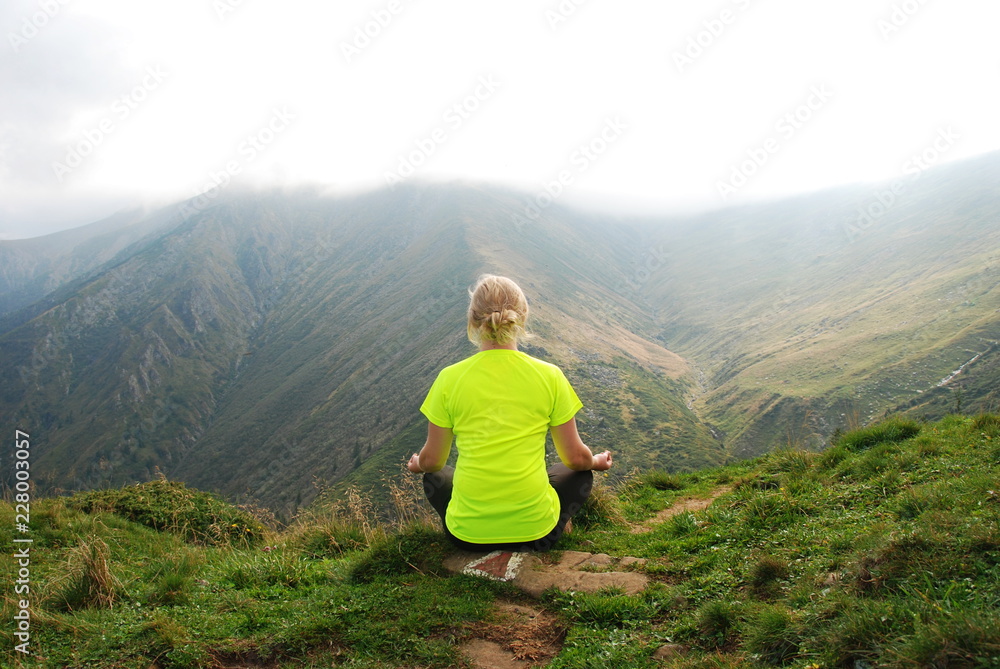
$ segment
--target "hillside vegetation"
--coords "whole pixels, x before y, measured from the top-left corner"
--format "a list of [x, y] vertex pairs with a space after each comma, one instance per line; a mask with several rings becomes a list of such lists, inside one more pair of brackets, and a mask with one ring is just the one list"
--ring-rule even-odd
[[[938, 418], [954, 408], [951, 391], [963, 388], [966, 407], [986, 410], [1000, 406], [988, 386], [996, 387], [997, 343], [1000, 339], [1000, 219], [996, 195], [1000, 166], [992, 156], [921, 175], [890, 208], [881, 207], [876, 198], [885, 185], [840, 189], [698, 217], [669, 229], [651, 224], [645, 228], [649, 248], [662, 248], [669, 257], [641, 288], [661, 325], [660, 340], [673, 351], [697, 363], [705, 378], [697, 404], [702, 416], [724, 432], [728, 448], [738, 456], [757, 455], [782, 440], [791, 425], [818, 444], [854, 414], [862, 423], [903, 407], [920, 407], [912, 415]], [[881, 212], [877, 217], [861, 218], [869, 207]], [[963, 374], [938, 385], [964, 365]]]
[[[531, 194], [472, 184], [405, 184], [396, 189], [336, 198], [311, 189], [262, 192], [229, 190], [204, 210], [181, 206], [125, 214], [49, 238], [0, 242], [0, 413], [34, 437], [33, 479], [46, 493], [92, 489], [152, 480], [156, 472], [235, 501], [254, 500], [286, 519], [312, 500], [318, 487], [368, 485], [394, 471], [422, 443], [420, 402], [440, 369], [475, 352], [463, 335], [468, 288], [483, 271], [513, 276], [525, 289], [532, 308], [526, 352], [562, 367], [585, 404], [577, 419], [584, 439], [599, 449], [614, 447], [622, 471], [657, 468], [680, 474], [756, 456], [793, 441], [818, 450], [837, 429], [849, 429], [895, 411], [933, 420], [951, 411], [995, 411], [1000, 366], [1000, 211], [995, 194], [1000, 172], [1000, 153], [927, 171], [870, 225], [856, 222], [882, 186], [846, 188], [684, 217], [628, 218], [552, 205], [530, 220], [523, 215]], [[0, 450], [0, 483], [12, 484], [8, 454]]]
[[[552, 667], [1000, 667], [1000, 415], [952, 416], [929, 424], [898, 417], [835, 437], [833, 445], [819, 454], [790, 447], [740, 464], [685, 474], [650, 471], [632, 474], [615, 489], [602, 485], [557, 548], [642, 557], [653, 583], [641, 594], [546, 592], [541, 600], [559, 653], [545, 662]], [[525, 602], [511, 586], [443, 572], [441, 561], [448, 549], [418, 495], [416, 480], [397, 471], [380, 492], [352, 489], [338, 503], [317, 505], [280, 530], [260, 510], [233, 507], [211, 496], [165, 480], [31, 503], [31, 659], [16, 655], [10, 625], [3, 627], [4, 666], [77, 667], [468, 667], [460, 649], [467, 640], [488, 636], [502, 602]], [[0, 542], [13, 546], [14, 508], [8, 501], [0, 506]], [[715, 499], [703, 511], [659, 515], [690, 498]], [[380, 493], [393, 500], [391, 511], [377, 515], [370, 501]], [[2, 616], [12, 621], [16, 599], [6, 593]], [[16, 567], [8, 558], [0, 577], [12, 584]], [[673, 657], [656, 661], [653, 654], [666, 645]]]

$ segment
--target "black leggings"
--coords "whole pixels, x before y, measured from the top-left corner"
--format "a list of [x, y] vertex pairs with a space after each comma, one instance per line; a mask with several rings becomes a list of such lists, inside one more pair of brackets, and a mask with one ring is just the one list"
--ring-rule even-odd
[[431, 505], [441, 518], [443, 531], [450, 541], [458, 548], [472, 552], [489, 552], [497, 550], [514, 551], [545, 551], [551, 549], [562, 535], [568, 520], [580, 510], [590, 494], [593, 482], [593, 471], [573, 471], [561, 463], [556, 463], [547, 469], [550, 485], [556, 490], [560, 504], [560, 514], [556, 525], [548, 534], [534, 541], [513, 543], [480, 544], [467, 542], [452, 535], [445, 523], [446, 510], [452, 495], [454, 468], [447, 466], [436, 472], [424, 474], [423, 480], [424, 492]]

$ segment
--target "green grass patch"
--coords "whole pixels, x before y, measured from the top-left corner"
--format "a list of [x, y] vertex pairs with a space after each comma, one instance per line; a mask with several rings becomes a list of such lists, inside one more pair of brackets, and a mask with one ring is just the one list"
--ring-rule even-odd
[[676, 474], [671, 473], [659, 470], [653, 470], [642, 474], [638, 479], [638, 483], [642, 485], [647, 485], [656, 490], [665, 491], [674, 491], [684, 489], [685, 485], [684, 480]]
[[914, 421], [899, 417], [893, 417], [871, 426], [845, 433], [834, 442], [833, 446], [842, 448], [848, 451], [856, 452], [869, 449], [878, 444], [902, 442], [915, 436], [921, 431], [921, 426]]
[[229, 545], [233, 544], [251, 546], [261, 542], [266, 528], [254, 515], [225, 502], [212, 494], [188, 488], [181, 482], [158, 479], [148, 482], [115, 489], [96, 490], [77, 494], [67, 502], [71, 507], [87, 512], [110, 512], [157, 530], [165, 530], [178, 534], [187, 540], [214, 545]]
[[[688, 649], [665, 666], [815, 669], [819, 667], [1000, 667], [1000, 463], [992, 418], [951, 416], [907, 437], [871, 438], [869, 428], [843, 434], [836, 445], [819, 454], [791, 449], [701, 473], [635, 475], [618, 491], [601, 477], [593, 503], [559, 547], [643, 558], [646, 564], [628, 567], [648, 574], [652, 584], [639, 594], [549, 592], [531, 606], [544, 608], [566, 634], [551, 667], [664, 667], [653, 655], [662, 646]], [[97, 494], [32, 501], [33, 643], [46, 651], [43, 666], [113, 668], [256, 666], [463, 667], [462, 646], [480, 625], [492, 622], [497, 599], [525, 603], [513, 586], [446, 573], [441, 562], [451, 550], [440, 531], [419, 512], [419, 500], [399, 491], [388, 516], [356, 490], [327, 507], [310, 508], [282, 530], [263, 530], [257, 542], [234, 537], [213, 540], [207, 526], [225, 520], [238, 526], [256, 516], [236, 507], [217, 505], [184, 486], [160, 484]], [[640, 533], [632, 530], [658, 511], [687, 498], [715, 500], [708, 507], [682, 511]], [[15, 508], [0, 502], [0, 542], [12, 545]], [[0, 632], [0, 664], [15, 666], [11, 627]], [[8, 559], [0, 576], [12, 584], [17, 578]], [[16, 610], [8, 596], [0, 613], [10, 621]]]

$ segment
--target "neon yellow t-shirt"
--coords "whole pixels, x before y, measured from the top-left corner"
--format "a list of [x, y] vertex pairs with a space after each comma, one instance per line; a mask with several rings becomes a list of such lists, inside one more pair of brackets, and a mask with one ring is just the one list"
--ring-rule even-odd
[[440, 371], [419, 410], [435, 425], [453, 430], [458, 456], [454, 477], [452, 497], [446, 512], [445, 524], [455, 537], [471, 543], [500, 543], [530, 541], [543, 537], [553, 529], [559, 517], [559, 498], [549, 483], [545, 463], [545, 438], [548, 428], [568, 422], [583, 405], [559, 367], [514, 350], [497, 349], [480, 352]]

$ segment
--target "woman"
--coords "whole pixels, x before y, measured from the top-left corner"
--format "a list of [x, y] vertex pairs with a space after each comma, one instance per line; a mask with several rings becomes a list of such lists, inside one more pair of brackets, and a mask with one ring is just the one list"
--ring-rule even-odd
[[[441, 517], [445, 534], [459, 548], [471, 551], [515, 550], [546, 550], [552, 547], [591, 492], [593, 470], [608, 470], [613, 462], [609, 450], [595, 456], [579, 437], [574, 416], [583, 405], [559, 368], [517, 350], [517, 340], [524, 337], [529, 304], [520, 288], [509, 278], [484, 274], [470, 293], [467, 330], [469, 339], [481, 349], [475, 355], [440, 371], [420, 409], [429, 420], [426, 444], [407, 464], [411, 472], [424, 472], [424, 489], [429, 501]], [[545, 468], [545, 434], [550, 429], [561, 463]], [[455, 468], [445, 466], [454, 437], [459, 454]]]

